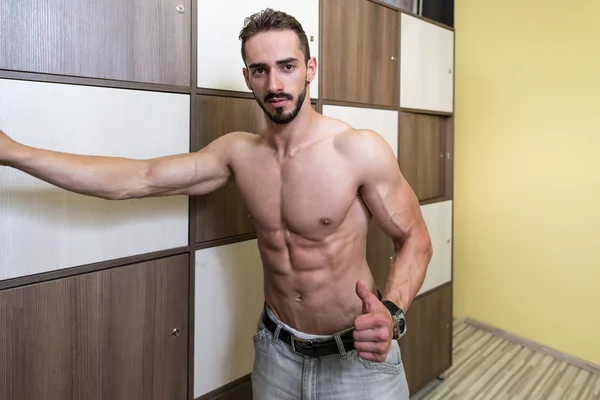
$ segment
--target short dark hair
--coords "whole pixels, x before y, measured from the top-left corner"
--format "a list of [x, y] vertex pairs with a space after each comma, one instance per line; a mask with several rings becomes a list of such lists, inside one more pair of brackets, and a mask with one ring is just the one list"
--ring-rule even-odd
[[295, 31], [300, 42], [300, 47], [304, 54], [306, 64], [310, 58], [310, 51], [307, 37], [301, 24], [293, 16], [281, 11], [278, 11], [268, 8], [251, 15], [245, 19], [244, 26], [239, 35], [239, 39], [242, 41], [241, 46], [242, 59], [245, 61], [245, 44], [248, 39], [259, 33], [274, 30], [284, 30], [289, 29]]

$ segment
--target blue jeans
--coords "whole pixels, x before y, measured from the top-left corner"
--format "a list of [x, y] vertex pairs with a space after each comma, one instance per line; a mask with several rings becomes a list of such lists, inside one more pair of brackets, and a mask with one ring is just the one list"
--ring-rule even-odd
[[[254, 337], [255, 357], [251, 378], [254, 400], [360, 400], [409, 400], [409, 392], [398, 342], [392, 339], [392, 346], [385, 361], [380, 363], [366, 360], [358, 356], [357, 350], [315, 358], [293, 352], [290, 346], [276, 337], [266, 328], [262, 320], [263, 311], [259, 320], [256, 333]], [[270, 309], [265, 308], [267, 315], [282, 328], [283, 323], [277, 319]]]

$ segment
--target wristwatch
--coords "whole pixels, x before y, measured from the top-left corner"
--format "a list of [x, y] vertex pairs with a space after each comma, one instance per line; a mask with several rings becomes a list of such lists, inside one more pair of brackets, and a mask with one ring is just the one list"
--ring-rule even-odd
[[393, 339], [397, 340], [403, 336], [406, 333], [407, 327], [405, 316], [403, 310], [389, 300], [385, 300], [382, 302], [390, 312], [395, 322], [393, 326]]

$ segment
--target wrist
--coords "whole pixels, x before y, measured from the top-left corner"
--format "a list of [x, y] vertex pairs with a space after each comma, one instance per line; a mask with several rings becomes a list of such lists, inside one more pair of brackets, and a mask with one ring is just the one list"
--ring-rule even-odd
[[397, 340], [403, 336], [406, 332], [406, 320], [403, 309], [399, 307], [393, 302], [390, 300], [383, 300], [382, 302], [387, 309], [390, 313], [391, 320], [392, 326], [393, 339]]
[[28, 147], [15, 142], [12, 146], [10, 146], [4, 160], [6, 164], [11, 167], [20, 168], [24, 166], [30, 157], [31, 149]]

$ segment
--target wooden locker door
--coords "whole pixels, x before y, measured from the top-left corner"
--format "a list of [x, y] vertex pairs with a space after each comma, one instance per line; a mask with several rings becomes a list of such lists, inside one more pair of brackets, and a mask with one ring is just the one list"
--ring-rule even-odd
[[423, 217], [427, 226], [432, 243], [433, 249], [433, 255], [428, 267], [427, 273], [419, 294], [424, 293], [451, 281], [452, 275], [452, 201], [448, 200], [421, 206]]
[[0, 399], [39, 400], [94, 400], [117, 399], [140, 400], [187, 400], [188, 324], [188, 282], [189, 260], [186, 254], [176, 256], [0, 291], [0, 385]]
[[399, 71], [398, 55], [399, 51], [399, 13], [385, 6], [366, 0], [323, 0], [322, 67], [322, 94], [324, 100], [353, 102], [396, 107], [398, 103], [397, 87]]
[[366, 256], [367, 262], [370, 267], [375, 283], [382, 293], [384, 291], [389, 271], [390, 261], [395, 249], [393, 241], [380, 228], [375, 221], [372, 220], [367, 237], [367, 251]]
[[[1, 280], [164, 250], [188, 245], [189, 227], [188, 197], [182, 196], [111, 201], [69, 192], [15, 169], [1, 168], [0, 173], [0, 275]], [[189, 152], [190, 142], [189, 126], [190, 102], [189, 95], [158, 92], [0, 79], [0, 128], [15, 140], [26, 145], [67, 153], [146, 159], [173, 154]]]
[[405, 13], [401, 13], [400, 56], [400, 106], [404, 108], [446, 112], [453, 112], [454, 38], [454, 32], [448, 28], [444, 28]]
[[[295, 0], [198, 0], [198, 51], [197, 86], [201, 88], [226, 90], [244, 92], [250, 92], [245, 83], [242, 71], [244, 64], [241, 55], [241, 42], [238, 37], [245, 23], [245, 18], [268, 7], [291, 14], [300, 22], [308, 38], [311, 55], [316, 57], [319, 64], [319, 0], [304, 0], [300, 2]], [[318, 98], [318, 76], [310, 85], [311, 98]]]
[[400, 112], [399, 157], [400, 166], [403, 174], [415, 192], [420, 201], [445, 197], [445, 148], [446, 125], [445, 121], [446, 117]]
[[407, 312], [407, 333], [399, 341], [410, 392], [412, 396], [452, 365], [452, 285], [449, 284], [415, 300]]
[[[0, 27], [0, 69], [5, 69], [43, 73], [186, 86], [190, 85], [190, 59], [191, 19], [190, 0], [130, 0], [125, 2], [118, 0], [88, 1], [72, 0], [22, 1], [0, 0], [0, 13], [2, 20]], [[181, 4], [185, 10], [182, 14], [176, 9]]]
[[[264, 113], [254, 99], [198, 95], [197, 107], [198, 122], [192, 151], [198, 151], [217, 138], [230, 132], [241, 131], [256, 133], [263, 129], [266, 125]], [[230, 182], [226, 186], [206, 195], [195, 197], [196, 207], [196, 242], [203, 242], [256, 232], [254, 226], [235, 182]]]

